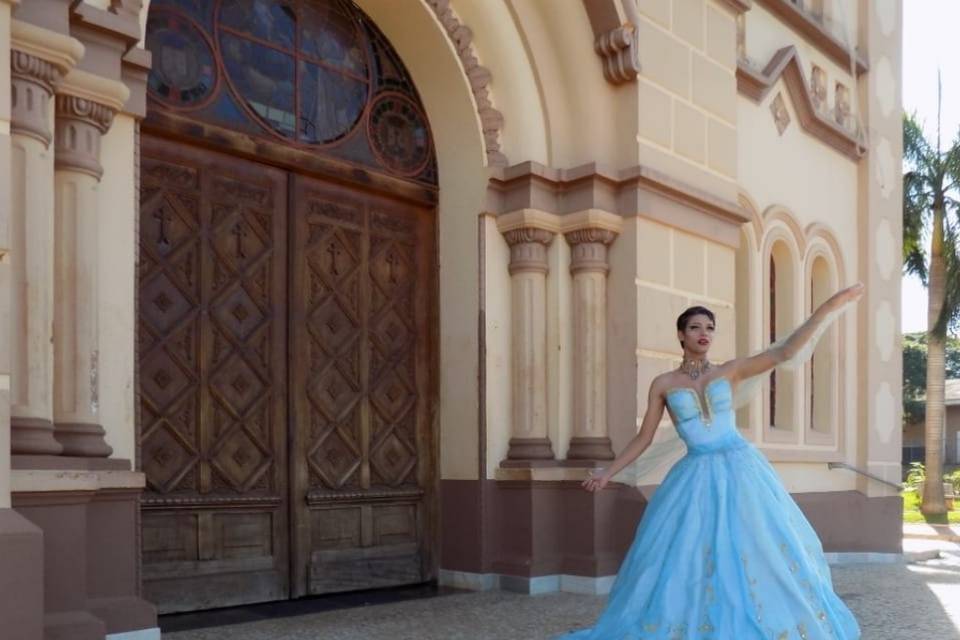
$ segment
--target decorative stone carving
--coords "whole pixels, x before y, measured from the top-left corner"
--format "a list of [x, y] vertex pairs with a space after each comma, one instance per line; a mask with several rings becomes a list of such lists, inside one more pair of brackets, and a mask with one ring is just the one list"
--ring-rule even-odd
[[26, 135], [36, 138], [46, 146], [52, 141], [48, 125], [47, 105], [61, 74], [59, 70], [52, 63], [14, 48], [11, 52], [11, 133]]
[[835, 89], [835, 96], [834, 119], [841, 127], [848, 128], [850, 117], [852, 112], [849, 88], [838, 82]]
[[592, 227], [568, 232], [565, 236], [572, 248], [571, 265], [571, 273], [575, 275], [582, 272], [597, 272], [605, 274], [609, 271], [609, 267], [607, 255], [607, 248], [615, 239], [618, 233], [607, 229]]
[[57, 94], [56, 99], [56, 121], [55, 150], [56, 166], [84, 172], [99, 180], [102, 174], [102, 168], [99, 161], [101, 137], [110, 127], [115, 111], [105, 105], [83, 98], [68, 94]]
[[770, 108], [772, 114], [779, 134], [782, 135], [789, 125], [791, 120], [782, 93], [778, 93], [771, 103]]
[[548, 269], [546, 250], [555, 235], [547, 230], [528, 226], [505, 231], [504, 236], [511, 249], [510, 265], [512, 297], [512, 378], [513, 382], [512, 435], [507, 456], [509, 460], [549, 460], [555, 458], [547, 434], [546, 292], [546, 276]]
[[494, 106], [491, 99], [489, 87], [492, 76], [488, 69], [480, 65], [472, 42], [473, 34], [469, 27], [463, 24], [450, 6], [449, 0], [427, 0], [427, 4], [434, 12], [446, 31], [457, 52], [470, 83], [481, 122], [488, 162], [492, 166], [506, 166], [508, 162], [506, 156], [501, 152], [500, 137], [503, 124], [503, 115]]
[[827, 99], [827, 80], [825, 71], [817, 65], [813, 65], [812, 69], [810, 90], [812, 103], [816, 111], [821, 111], [826, 107]]
[[[816, 109], [811, 83], [803, 71], [799, 53], [795, 46], [790, 45], [780, 49], [761, 70], [749, 62], [738, 61], [737, 76], [738, 91], [757, 103], [762, 103], [782, 79], [786, 95], [790, 97], [795, 115], [802, 130], [817, 138], [857, 162], [866, 151], [864, 136], [854, 116], [847, 118], [848, 125], [836, 126], [843, 116], [838, 121], [836, 110]], [[838, 100], [846, 105], [845, 112], [849, 113], [849, 92], [838, 83]], [[781, 116], [785, 124], [789, 124], [791, 118], [784, 111]]]
[[636, 45], [636, 30], [633, 24], [625, 24], [596, 37], [594, 45], [595, 51], [600, 55], [603, 61], [604, 74], [607, 80], [614, 84], [620, 84], [628, 82], [636, 78], [640, 69], [639, 58]]
[[617, 236], [616, 232], [605, 228], [587, 227], [568, 232], [565, 236], [572, 249], [570, 270], [573, 275], [573, 432], [567, 455], [567, 459], [609, 460], [615, 457], [608, 434], [606, 406], [607, 397], [606, 382], [606, 277], [609, 270], [608, 247]]
[[543, 229], [530, 227], [525, 227], [504, 232], [504, 236], [511, 249], [511, 258], [509, 269], [512, 276], [517, 273], [533, 271], [546, 274], [548, 270], [547, 256], [546, 251], [554, 236], [552, 232]]

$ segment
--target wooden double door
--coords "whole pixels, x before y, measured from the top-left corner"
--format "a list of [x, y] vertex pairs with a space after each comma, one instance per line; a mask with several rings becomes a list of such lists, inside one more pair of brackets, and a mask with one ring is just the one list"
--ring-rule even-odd
[[144, 136], [141, 146], [141, 204], [138, 294], [140, 461], [148, 482], [141, 511], [144, 594], [165, 613], [357, 589], [421, 582], [434, 575], [434, 440], [431, 428], [435, 272], [433, 211], [176, 141]]

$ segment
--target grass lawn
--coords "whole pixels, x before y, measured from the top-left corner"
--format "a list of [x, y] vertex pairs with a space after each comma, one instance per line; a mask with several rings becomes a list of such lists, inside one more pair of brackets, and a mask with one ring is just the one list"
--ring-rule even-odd
[[903, 521], [907, 523], [952, 524], [960, 524], [960, 500], [955, 500], [955, 509], [949, 512], [947, 516], [929, 517], [923, 515], [920, 511], [920, 497], [914, 490], [908, 490], [901, 493], [904, 503]]

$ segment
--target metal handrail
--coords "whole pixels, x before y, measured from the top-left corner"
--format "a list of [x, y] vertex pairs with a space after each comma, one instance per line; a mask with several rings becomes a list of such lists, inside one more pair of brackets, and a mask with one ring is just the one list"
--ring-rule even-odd
[[894, 488], [899, 492], [903, 490], [903, 486], [898, 483], [891, 482], [872, 473], [863, 470], [844, 462], [828, 462], [828, 469], [834, 469], [841, 468], [849, 470], [878, 482]]

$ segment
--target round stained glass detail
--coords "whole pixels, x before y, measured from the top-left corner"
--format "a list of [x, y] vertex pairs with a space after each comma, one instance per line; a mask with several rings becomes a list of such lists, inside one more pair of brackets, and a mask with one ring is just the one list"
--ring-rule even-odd
[[334, 0], [322, 3], [268, 0], [222, 0], [218, 16], [218, 38], [226, 74], [237, 95], [251, 112], [271, 130], [285, 138], [312, 145], [330, 144], [350, 134], [361, 120], [369, 94], [367, 48], [358, 23], [344, 3]]
[[[435, 153], [427, 119], [409, 72], [385, 35], [352, 0], [151, 0], [146, 42], [154, 57], [148, 82], [149, 105], [147, 119], [182, 134], [189, 123], [202, 123], [221, 130], [226, 142], [235, 133], [261, 139], [277, 152], [285, 146], [366, 168], [433, 185], [437, 182]], [[172, 118], [165, 118], [164, 111], [178, 113]]]
[[151, 52], [153, 57], [152, 69], [148, 79], [148, 90], [152, 97], [174, 108], [191, 108], [201, 106], [213, 95], [217, 79], [217, 69], [210, 45], [201, 31], [192, 21], [176, 13], [160, 11], [151, 12], [147, 33], [146, 46]]
[[414, 175], [423, 170], [430, 158], [431, 148], [429, 130], [425, 116], [414, 102], [402, 94], [390, 92], [382, 94], [375, 99], [370, 109], [368, 124], [370, 142], [373, 150], [382, 164], [395, 173], [403, 175]]

